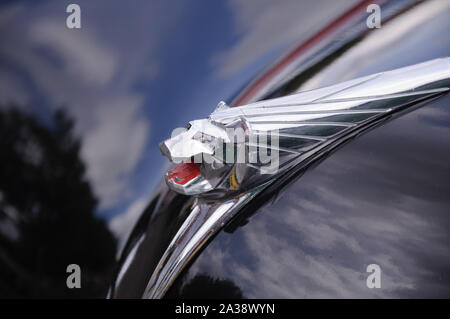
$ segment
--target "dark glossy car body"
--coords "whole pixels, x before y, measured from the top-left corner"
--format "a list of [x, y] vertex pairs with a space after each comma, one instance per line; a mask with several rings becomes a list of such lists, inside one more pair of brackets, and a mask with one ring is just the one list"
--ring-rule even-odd
[[[48, 204], [54, 215], [67, 210], [67, 218], [51, 223], [44, 217], [40, 223], [17, 222], [18, 236], [0, 234], [3, 296], [101, 296], [110, 280], [109, 298], [148, 298], [148, 287], [174, 237], [188, 218], [195, 198], [178, 194], [168, 189], [160, 177], [167, 166], [156, 145], [174, 128], [185, 125], [186, 121], [209, 114], [217, 102], [224, 99], [232, 106], [329, 85], [358, 77], [414, 64], [450, 55], [450, 9], [446, 1], [318, 1], [267, 3], [230, 2], [224, 7], [208, 2], [168, 8], [164, 2], [138, 3], [131, 9], [115, 2], [102, 6], [80, 1], [81, 8], [91, 16], [78, 34], [65, 30], [61, 36], [55, 30], [56, 13], [65, 7], [50, 1], [39, 5], [22, 4], [26, 9], [33, 6], [36, 23], [4, 27], [2, 34], [10, 41], [12, 49], [2, 48], [2, 66], [11, 89], [7, 95], [15, 110], [26, 109], [28, 122], [38, 121], [54, 135], [51, 113], [63, 104], [74, 119], [74, 133], [82, 139], [73, 146], [72, 156], [80, 156], [82, 164], [57, 160], [52, 164], [65, 167], [62, 184], [57, 177], [38, 174], [31, 182], [25, 176], [12, 177], [25, 166], [4, 169], [0, 208], [13, 205], [26, 222], [38, 203]], [[241, 208], [230, 221], [205, 241], [165, 288], [163, 298], [283, 298], [450, 297], [450, 164], [450, 97], [445, 95], [421, 102], [389, 117], [322, 154], [306, 166], [289, 171]], [[77, 292], [65, 288], [65, 264], [77, 263], [90, 274], [82, 278], [90, 289]], [[382, 11], [382, 28], [367, 29], [367, 6], [373, 2], [380, 4]], [[366, 284], [369, 264], [378, 264], [382, 270], [381, 289], [369, 289]], [[17, 19], [26, 19], [28, 14], [8, 4], [2, 9]], [[65, 42], [64, 35], [91, 53], [92, 61]], [[28, 185], [27, 205], [20, 207], [20, 185]], [[30, 249], [22, 248], [32, 240], [42, 253], [30, 254]], [[85, 162], [86, 168], [76, 172], [77, 183], [71, 183], [71, 172]], [[69, 219], [80, 210], [91, 216], [85, 220]], [[22, 91], [13, 95], [18, 82], [30, 92], [25, 100]], [[116, 239], [111, 237], [98, 217], [105, 218]], [[32, 36], [34, 30], [30, 45], [18, 36]], [[20, 138], [12, 136], [11, 141], [13, 150]], [[12, 163], [17, 159], [1, 157], [3, 163]], [[67, 157], [49, 152], [49, 159]], [[17, 49], [32, 53], [14, 55]], [[98, 226], [83, 228], [87, 221]], [[51, 171], [52, 165], [35, 171]], [[37, 273], [47, 280], [32, 279]], [[75, 195], [63, 197], [75, 188]], [[39, 184], [44, 192], [35, 194]], [[43, 208], [36, 214], [46, 216]], [[116, 251], [118, 263], [112, 262]]]

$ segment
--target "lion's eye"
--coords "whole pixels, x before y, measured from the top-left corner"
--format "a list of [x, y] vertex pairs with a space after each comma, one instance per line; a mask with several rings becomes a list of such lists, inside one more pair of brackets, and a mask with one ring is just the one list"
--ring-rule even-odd
[[213, 137], [209, 135], [202, 132], [197, 132], [193, 137], [193, 138], [202, 142], [211, 142], [213, 139]]
[[193, 137], [193, 138], [200, 141], [203, 141], [203, 133], [199, 131], [200, 132], [196, 132]]

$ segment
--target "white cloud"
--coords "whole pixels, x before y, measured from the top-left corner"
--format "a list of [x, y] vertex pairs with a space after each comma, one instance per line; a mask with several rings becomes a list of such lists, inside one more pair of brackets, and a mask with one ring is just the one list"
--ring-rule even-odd
[[131, 232], [133, 227], [140, 215], [144, 210], [148, 204], [148, 200], [145, 196], [135, 201], [131, 204], [129, 206], [123, 214], [120, 214], [113, 218], [109, 223], [109, 227], [116, 237], [121, 240], [118, 245], [119, 249], [117, 250], [120, 252], [126, 240]]
[[93, 183], [95, 187], [97, 194], [102, 200], [100, 208], [110, 207], [118, 202], [122, 196], [118, 196], [125, 190], [129, 180], [129, 173], [133, 171], [140, 159], [149, 137], [149, 122], [144, 118], [139, 116], [139, 110], [143, 103], [142, 98], [138, 96], [129, 96], [111, 101], [107, 104], [97, 108], [93, 116], [96, 125], [92, 127], [84, 139], [82, 147], [82, 155], [88, 164], [88, 176]]
[[[39, 21], [30, 26], [30, 42], [53, 49], [63, 60], [61, 69], [53, 65], [40, 56], [23, 56], [22, 62], [28, 64], [37, 83], [53, 102], [53, 106], [67, 105], [76, 119], [76, 130], [83, 139], [81, 154], [87, 165], [87, 175], [92, 183], [95, 194], [100, 198], [100, 209], [110, 208], [129, 195], [126, 191], [130, 181], [130, 175], [140, 160], [149, 137], [149, 122], [141, 113], [145, 98], [133, 90], [130, 82], [114, 83], [114, 75], [119, 66], [119, 59], [114, 52], [87, 32], [82, 34], [72, 33], [69, 29], [59, 27], [55, 21]], [[42, 79], [42, 74], [53, 75]]]
[[91, 85], [104, 85], [110, 82], [117, 68], [117, 58], [115, 53], [97, 41], [88, 33], [75, 32], [67, 28], [63, 28], [57, 21], [45, 20], [41, 20], [34, 23], [30, 29], [30, 39], [36, 44], [45, 46], [56, 51], [60, 57], [65, 58], [64, 66], [67, 73], [78, 77], [80, 81], [84, 81]]
[[[50, 109], [66, 107], [75, 120], [75, 133], [83, 139], [81, 155], [87, 166], [87, 176], [91, 181], [95, 195], [99, 198], [100, 209], [107, 209], [132, 195], [133, 190], [130, 184], [132, 175], [142, 157], [149, 138], [150, 121], [144, 114], [145, 92], [141, 93], [134, 88], [135, 81], [140, 78], [151, 79], [158, 74], [158, 62], [150, 53], [155, 42], [147, 41], [139, 50], [129, 51], [129, 43], [124, 40], [125, 44], [116, 38], [116, 42], [108, 41], [101, 37], [102, 31], [92, 23], [80, 31], [68, 30], [59, 19], [48, 14], [41, 15], [37, 13], [26, 19], [22, 16], [16, 17], [17, 21], [26, 21], [19, 27], [6, 27], [0, 31], [8, 46], [0, 46], [0, 55], [7, 57], [9, 63], [26, 71], [26, 75], [32, 82], [36, 89], [47, 101]], [[26, 107], [31, 100], [29, 87], [20, 78], [2, 72], [6, 76], [0, 76], [0, 101], [21, 103]], [[144, 32], [139, 36], [146, 37], [148, 33]]]

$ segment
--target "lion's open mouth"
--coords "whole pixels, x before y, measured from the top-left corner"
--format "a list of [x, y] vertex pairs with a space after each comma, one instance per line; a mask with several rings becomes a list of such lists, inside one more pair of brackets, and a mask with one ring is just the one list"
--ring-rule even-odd
[[173, 181], [175, 183], [180, 185], [184, 185], [193, 179], [199, 176], [200, 174], [200, 169], [199, 164], [195, 163], [182, 163], [174, 168], [174, 169], [168, 171], [167, 174], [168, 179]]

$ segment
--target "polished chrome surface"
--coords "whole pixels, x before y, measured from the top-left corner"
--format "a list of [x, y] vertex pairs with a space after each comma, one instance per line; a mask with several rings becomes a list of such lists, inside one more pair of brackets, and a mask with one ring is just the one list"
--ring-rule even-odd
[[[280, 148], [280, 157], [284, 162], [277, 174], [262, 178], [263, 174], [246, 177], [245, 182], [257, 180], [256, 186], [247, 191], [221, 201], [211, 202], [206, 198], [194, 198], [187, 218], [172, 240], [155, 269], [145, 290], [143, 298], [162, 298], [179, 273], [201, 247], [247, 203], [275, 180], [279, 176], [289, 168], [305, 165], [318, 156], [321, 152], [345, 141], [388, 116], [394, 112], [449, 91], [450, 79], [450, 58], [440, 58], [408, 67], [364, 77], [329, 87], [256, 103], [240, 107], [230, 108], [222, 105], [204, 121], [225, 126], [230, 123], [236, 123], [236, 117], [248, 125], [248, 130], [254, 134], [264, 134], [268, 131], [277, 131], [281, 141], [304, 140], [309, 144], [299, 149], [294, 147]], [[247, 166], [244, 174], [249, 172], [253, 167]]]
[[172, 240], [152, 275], [143, 295], [143, 298], [161, 298], [187, 263], [194, 255], [205, 243], [210, 238], [233, 217], [235, 213], [256, 195], [261, 190], [258, 188], [253, 191], [221, 203], [210, 204], [200, 199], [196, 199], [191, 208], [188, 216]]
[[[196, 174], [187, 182], [181, 182], [170, 170], [166, 176], [166, 181], [172, 189], [183, 194], [222, 197], [247, 191], [281, 174], [286, 170], [315, 154], [323, 148], [356, 129], [397, 110], [429, 97], [449, 91], [450, 81], [450, 58], [442, 58], [411, 66], [367, 76], [327, 87], [232, 108], [221, 102], [215, 111], [206, 119], [191, 121], [185, 131], [160, 144], [161, 152], [173, 162], [190, 161], [194, 158]], [[253, 155], [263, 149], [266, 153], [270, 148], [270, 161], [251, 160], [261, 154]], [[233, 150], [245, 150], [245, 156], [235, 158], [236, 152], [232, 152], [232, 159], [223, 149], [229, 149], [231, 144]], [[240, 139], [236, 132], [236, 128], [244, 133]]]

